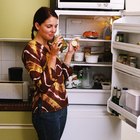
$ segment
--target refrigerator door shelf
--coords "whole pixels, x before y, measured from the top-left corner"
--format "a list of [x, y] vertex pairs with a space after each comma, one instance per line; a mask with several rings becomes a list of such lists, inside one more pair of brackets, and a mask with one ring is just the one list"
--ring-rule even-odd
[[123, 117], [123, 121], [129, 122], [129, 121], [136, 125], [136, 128], [137, 132], [140, 132], [140, 116], [136, 116], [123, 108], [117, 105], [110, 100], [109, 99], [107, 104], [108, 106], [107, 107], [109, 112], [111, 112], [111, 108], [112, 109], [116, 111], [120, 114], [120, 118], [122, 119]]
[[123, 72], [131, 75], [136, 77], [140, 77], [140, 69], [135, 68], [124, 64], [122, 64], [118, 62], [114, 62], [113, 64], [115, 69], [119, 70]]
[[113, 41], [113, 48], [116, 49], [127, 51], [135, 53], [140, 53], [140, 46], [135, 44], [127, 43], [121, 42], [117, 42]]

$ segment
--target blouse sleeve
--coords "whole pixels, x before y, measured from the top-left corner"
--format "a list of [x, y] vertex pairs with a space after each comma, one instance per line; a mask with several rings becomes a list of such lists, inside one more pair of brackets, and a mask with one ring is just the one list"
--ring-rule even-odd
[[69, 66], [64, 63], [62, 65], [63, 73], [66, 81], [68, 78], [69, 77], [71, 76], [73, 72], [72, 67]]
[[36, 86], [40, 91], [41, 92], [43, 93], [48, 91], [48, 88], [50, 88], [52, 84], [56, 81], [57, 81], [58, 76], [55, 71], [55, 70], [52, 69], [45, 66], [45, 64], [43, 62], [47, 62], [45, 61], [42, 62], [43, 55], [43, 50], [40, 49], [40, 51], [37, 47], [30, 45], [26, 47], [23, 52], [22, 59], [23, 62], [25, 67], [29, 73], [31, 78], [34, 82]]

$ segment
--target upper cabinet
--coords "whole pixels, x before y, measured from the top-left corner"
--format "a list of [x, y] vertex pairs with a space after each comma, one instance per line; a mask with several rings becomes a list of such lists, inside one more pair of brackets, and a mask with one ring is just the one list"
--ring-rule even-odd
[[31, 34], [31, 30], [33, 18], [35, 11], [42, 6], [47, 6], [49, 5], [49, 1], [45, 0], [23, 0], [25, 1], [17, 0], [11, 0], [13, 1], [5, 0], [1, 0], [0, 3], [0, 18], [1, 16], [0, 25], [0, 36], [1, 40], [6, 39], [18, 39], [20, 38], [25, 39], [30, 38]]

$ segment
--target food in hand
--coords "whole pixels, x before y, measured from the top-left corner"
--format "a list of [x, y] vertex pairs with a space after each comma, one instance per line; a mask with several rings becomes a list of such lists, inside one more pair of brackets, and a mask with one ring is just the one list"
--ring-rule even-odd
[[64, 49], [65, 50], [67, 47], [67, 43], [63, 38], [62, 43], [60, 50], [62, 53]]
[[[63, 49], [64, 51], [67, 47], [67, 43], [62, 36], [62, 42], [59, 43], [58, 46], [59, 47], [61, 52], [63, 52]], [[53, 43], [54, 44], [58, 42], [58, 37], [61, 37], [59, 36], [55, 36], [52, 41], [48, 42], [48, 44], [50, 47]]]
[[73, 39], [75, 40], [72, 40], [71, 44], [75, 49], [78, 45], [78, 39]]
[[76, 40], [73, 40], [71, 44], [72, 44], [73, 47], [75, 47], [79, 44], [78, 43]]

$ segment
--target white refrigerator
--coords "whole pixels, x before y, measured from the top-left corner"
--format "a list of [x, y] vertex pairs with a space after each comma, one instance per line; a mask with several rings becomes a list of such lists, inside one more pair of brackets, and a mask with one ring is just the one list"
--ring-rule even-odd
[[[139, 30], [140, 24], [140, 20], [138, 12], [135, 17], [129, 13], [125, 14], [120, 11], [85, 11], [63, 10], [55, 10], [59, 16], [58, 33], [63, 35], [65, 40], [69, 41], [77, 36], [81, 47], [80, 51], [85, 51], [84, 48], [90, 48], [91, 53], [94, 55], [99, 54], [98, 63], [86, 63], [85, 60], [81, 62], [73, 61], [71, 65], [74, 69], [76, 74], [79, 75], [80, 71], [83, 70], [83, 67], [88, 67], [92, 73], [90, 76], [94, 82], [92, 88], [75, 87], [75, 85], [71, 88], [67, 90], [69, 101], [68, 112], [68, 116], [65, 130], [61, 140], [70, 140], [74, 139], [87, 140], [129, 140], [133, 138], [136, 140], [140, 138], [140, 127], [139, 116], [137, 116], [117, 105], [111, 101], [112, 97], [113, 89], [115, 86], [121, 89], [124, 87], [131, 89], [139, 90], [140, 75], [139, 72], [139, 50], [140, 46], [138, 44], [140, 36], [140, 32]], [[137, 58], [137, 68], [132, 67], [126, 64], [118, 63], [118, 55], [124, 53], [131, 54]], [[97, 31], [99, 34], [98, 38], [83, 38], [82, 34], [85, 31]], [[119, 33], [124, 34], [125, 41], [121, 42], [115, 39]], [[107, 32], [105, 32], [108, 26], [113, 29], [111, 34], [108, 35], [112, 37], [110, 39], [106, 38]], [[96, 84], [103, 83], [104, 81], [110, 83], [111, 88], [108, 87], [104, 89], [102, 85], [100, 86]], [[112, 115], [112, 110], [118, 111], [119, 115], [117, 116]], [[108, 52], [110, 51], [112, 55]], [[134, 129], [134, 125], [136, 126]]]
[[[113, 87], [118, 87], [122, 89], [123, 87], [127, 87], [128, 91], [124, 93], [125, 97], [125, 105], [123, 108], [115, 104], [111, 101], [112, 95], [109, 99], [107, 104], [108, 108], [108, 111], [115, 110], [120, 114], [119, 117], [122, 121], [121, 132], [121, 139], [124, 140], [128, 140], [133, 139], [137, 140], [140, 139], [140, 120], [139, 103], [140, 103], [139, 99], [140, 87], [139, 88], [140, 80], [140, 48], [139, 44], [140, 36], [140, 13], [138, 12], [125, 12], [124, 10], [122, 18], [119, 19], [114, 22], [113, 26], [112, 39], [111, 48], [113, 56], [112, 65], [112, 89], [111, 94], [113, 94]], [[122, 56], [123, 54], [123, 59], [125, 56], [126, 60], [120, 61], [120, 56]], [[123, 40], [118, 40], [118, 37], [120, 37], [120, 34], [122, 38], [123, 36]], [[135, 59], [135, 61], [131, 61], [131, 58], [135, 58], [133, 60]], [[136, 94], [133, 93], [136, 91]]]

